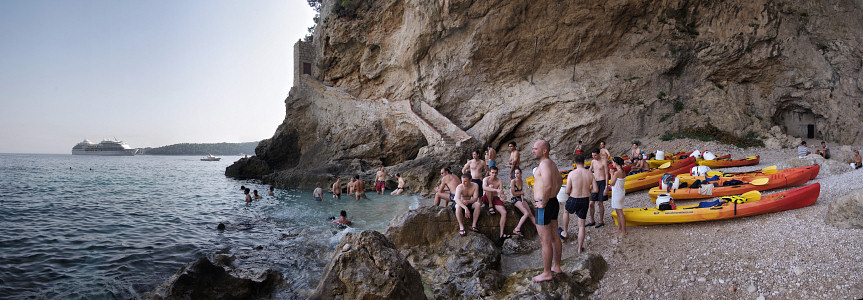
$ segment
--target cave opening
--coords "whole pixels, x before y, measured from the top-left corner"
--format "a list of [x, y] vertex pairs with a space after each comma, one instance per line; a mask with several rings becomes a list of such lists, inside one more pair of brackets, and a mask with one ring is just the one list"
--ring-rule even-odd
[[822, 134], [818, 129], [818, 124], [819, 120], [815, 114], [809, 108], [795, 107], [779, 108], [774, 116], [775, 123], [780, 125], [787, 135], [807, 139], [822, 139]]

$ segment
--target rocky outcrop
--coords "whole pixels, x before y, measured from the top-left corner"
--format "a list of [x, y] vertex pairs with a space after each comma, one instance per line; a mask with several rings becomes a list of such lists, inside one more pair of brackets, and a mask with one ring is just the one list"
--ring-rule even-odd
[[863, 190], [855, 190], [850, 192], [846, 195], [830, 202], [825, 219], [825, 223], [839, 228], [850, 229], [863, 229]]
[[785, 162], [788, 168], [792, 168], [816, 165], [820, 165], [819, 176], [827, 176], [841, 174], [853, 170], [853, 168], [848, 164], [835, 158], [831, 159], [826, 159], [817, 154], [811, 154], [801, 158], [793, 158]]
[[358, 234], [348, 234], [344, 236], [335, 251], [333, 258], [326, 268], [323, 276], [314, 293], [309, 299], [426, 299], [420, 275], [399, 253], [391, 242], [382, 234], [376, 231], [364, 231]]
[[[468, 230], [466, 236], [458, 236], [458, 225], [453, 212], [449, 207], [423, 207], [407, 212], [393, 219], [384, 234], [391, 240], [401, 252], [420, 272], [437, 299], [472, 299], [497, 294], [504, 283], [505, 276], [500, 273], [501, 245], [504, 241], [499, 240], [499, 216], [489, 217], [484, 210], [478, 222], [479, 234]], [[509, 206], [506, 232], [510, 233], [519, 219], [513, 217], [513, 208]], [[537, 239], [535, 227], [527, 223], [522, 230], [527, 238]], [[471, 228], [468, 222], [466, 229]]]
[[[768, 147], [792, 147], [808, 124], [817, 138], [840, 144], [863, 143], [863, 105], [857, 100], [863, 97], [863, 21], [860, 1], [842, 0], [832, 2], [787, 0], [723, 1], [616, 1], [592, 2], [537, 0], [529, 1], [416, 1], [412, 0], [344, 1], [325, 0], [314, 37], [315, 77], [301, 80], [286, 100], [287, 117], [271, 139], [261, 144], [256, 152], [275, 173], [293, 169], [291, 174], [261, 177], [271, 183], [309, 175], [325, 178], [347, 174], [368, 174], [381, 165], [411, 174], [419, 192], [429, 195], [431, 183], [439, 177], [433, 168], [462, 164], [472, 147], [459, 147], [433, 131], [450, 126], [422, 125], [427, 121], [393, 110], [392, 102], [409, 101], [422, 111], [425, 104], [475, 139], [474, 145], [489, 143], [500, 151], [512, 140], [521, 146], [524, 167], [535, 163], [527, 150], [539, 138], [550, 140], [554, 161], [565, 161], [579, 139], [589, 147], [605, 139], [613, 152], [625, 151], [634, 139], [711, 124], [721, 130], [743, 136], [748, 134], [768, 139]], [[440, 160], [432, 166], [404, 164], [425, 157]]]
[[242, 158], [233, 164], [227, 167], [225, 173], [226, 176], [233, 177], [239, 179], [245, 179], [260, 178], [265, 175], [270, 174], [272, 171], [266, 161], [262, 160], [257, 156], [251, 156], [253, 157]]
[[532, 277], [542, 273], [542, 268], [529, 269], [516, 272], [508, 277], [501, 295], [506, 295], [500, 299], [587, 299], [589, 295], [598, 289], [598, 284], [608, 269], [607, 263], [601, 256], [594, 254], [584, 254], [568, 258], [561, 262], [563, 273], [555, 274], [552, 280], [538, 283], [532, 282]]
[[[201, 257], [196, 261], [182, 268], [162, 285], [146, 297], [150, 299], [253, 299], [269, 295], [275, 286], [281, 282], [281, 276], [276, 270], [267, 270], [259, 274], [253, 279], [235, 277], [225, 270], [224, 266], [214, 264], [205, 257]], [[231, 258], [221, 257], [219, 262], [230, 264]]]

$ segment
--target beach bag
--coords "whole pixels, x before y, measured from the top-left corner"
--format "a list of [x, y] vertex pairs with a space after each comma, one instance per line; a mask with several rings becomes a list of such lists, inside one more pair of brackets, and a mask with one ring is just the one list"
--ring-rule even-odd
[[662, 203], [658, 206], [658, 210], [664, 211], [665, 210], [671, 210], [673, 209], [671, 204], [668, 202], [664, 202], [666, 203]]

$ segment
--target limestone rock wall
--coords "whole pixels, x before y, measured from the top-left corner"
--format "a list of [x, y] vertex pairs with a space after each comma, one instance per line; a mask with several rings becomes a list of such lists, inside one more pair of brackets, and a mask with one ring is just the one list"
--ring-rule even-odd
[[863, 93], [863, 63], [861, 59], [861, 1], [835, 1], [548, 1], [451, 1], [387, 0], [361, 2], [354, 15], [346, 16], [331, 13], [335, 2], [326, 0], [315, 38], [317, 63], [322, 81], [362, 98], [418, 99], [430, 104], [481, 142], [489, 141], [497, 147], [514, 140], [523, 145], [543, 137], [564, 149], [571, 149], [579, 139], [592, 144], [603, 138], [623, 150], [632, 139], [710, 123], [721, 129], [743, 135], [750, 131], [764, 136], [773, 125], [787, 126], [784, 117], [790, 112], [814, 114], [817, 137], [844, 144], [861, 143], [861, 97]]

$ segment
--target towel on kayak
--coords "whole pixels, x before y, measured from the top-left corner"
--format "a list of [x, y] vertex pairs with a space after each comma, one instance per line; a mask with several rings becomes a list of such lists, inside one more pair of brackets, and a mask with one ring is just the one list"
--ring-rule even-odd
[[702, 195], [712, 195], [713, 189], [713, 184], [702, 184], [699, 188], [699, 194]]

